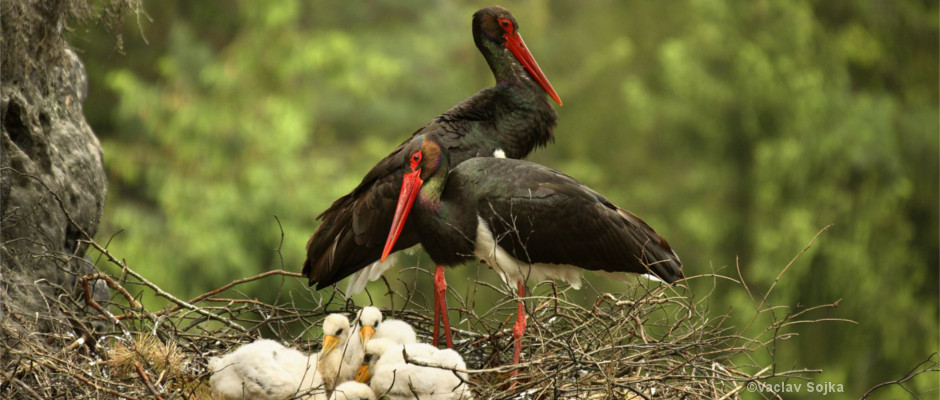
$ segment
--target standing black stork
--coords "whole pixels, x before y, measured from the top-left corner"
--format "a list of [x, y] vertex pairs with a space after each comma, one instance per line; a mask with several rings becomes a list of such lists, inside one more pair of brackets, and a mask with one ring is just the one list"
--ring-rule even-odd
[[473, 158], [453, 167], [446, 146], [431, 137], [415, 137], [400, 153], [401, 163], [406, 165], [398, 202], [383, 254], [383, 259], [392, 251], [410, 213], [411, 218], [409, 226], [433, 261], [439, 265], [455, 266], [474, 259], [483, 260], [495, 270], [507, 284], [517, 283], [520, 297], [517, 320], [513, 330], [515, 345], [513, 363], [519, 363], [521, 340], [526, 326], [523, 297], [527, 280], [558, 279], [580, 287], [580, 269], [648, 274], [670, 283], [683, 278], [681, 262], [666, 240], [637, 216], [614, 205], [601, 195], [573, 178], [543, 166], [520, 160], [493, 158]]
[[[481, 9], [473, 15], [472, 26], [474, 41], [494, 74], [496, 85], [479, 92], [455, 106], [412, 135], [431, 137], [447, 149], [454, 164], [473, 157], [495, 157], [523, 158], [536, 148], [552, 141], [557, 115], [546, 97], [546, 93], [561, 106], [561, 100], [528, 50], [518, 32], [518, 24], [510, 12], [502, 7], [494, 6]], [[322, 222], [307, 244], [307, 258], [303, 266], [303, 273], [319, 290], [377, 262], [381, 256], [388, 227], [391, 223], [404, 169], [402, 152], [407, 140], [373, 168], [353, 191], [335, 201], [331, 207], [318, 216]], [[452, 347], [446, 301], [446, 284], [441, 265], [435, 271], [435, 297], [434, 344], [438, 342], [439, 322], [442, 316], [447, 346]], [[405, 225], [393, 250], [407, 249], [418, 243], [417, 235]]]

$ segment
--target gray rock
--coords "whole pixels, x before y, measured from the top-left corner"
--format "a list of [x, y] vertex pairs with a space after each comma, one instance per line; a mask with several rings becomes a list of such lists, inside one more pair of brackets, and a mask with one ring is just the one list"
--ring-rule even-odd
[[[100, 143], [86, 122], [81, 108], [87, 96], [87, 78], [83, 65], [73, 51], [68, 49], [60, 35], [56, 38], [43, 38], [60, 43], [41, 47], [39, 51], [59, 52], [36, 57], [46, 64], [38, 68], [12, 68], [23, 72], [23, 76], [4, 76], [0, 84], [0, 123], [2, 130], [0, 141], [0, 282], [0, 324], [7, 335], [17, 331], [50, 330], [67, 321], [72, 325], [83, 326], [74, 316], [81, 315], [82, 296], [80, 275], [98, 271], [84, 257], [88, 246], [79, 240], [94, 236], [104, 207], [107, 185]], [[100, 301], [108, 301], [108, 290], [100, 280], [94, 290]], [[3, 64], [34, 61], [13, 59], [5, 52]], [[36, 316], [32, 322], [22, 316]], [[10, 40], [9, 31], [3, 35]]]

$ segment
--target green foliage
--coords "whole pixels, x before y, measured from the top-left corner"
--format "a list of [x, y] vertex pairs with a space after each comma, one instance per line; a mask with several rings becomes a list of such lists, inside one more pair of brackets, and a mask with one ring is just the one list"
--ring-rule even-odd
[[[775, 355], [782, 364], [825, 370], [819, 381], [841, 382], [855, 395], [879, 382], [898, 377], [937, 348], [938, 246], [938, 161], [937, 4], [924, 2], [742, 1], [691, 0], [667, 2], [599, 2], [588, 8], [574, 2], [510, 4], [531, 50], [563, 99], [556, 143], [531, 159], [566, 171], [645, 218], [674, 244], [691, 276], [720, 269], [733, 276], [736, 262], [760, 295], [769, 288], [783, 267], [824, 226], [835, 223], [785, 275], [772, 294], [775, 304], [812, 305], [842, 300], [837, 311], [826, 316], [853, 319], [859, 324], [825, 323], [792, 328], [803, 337]], [[283, 268], [299, 271], [305, 241], [317, 224], [313, 217], [354, 186], [368, 169], [417, 127], [492, 81], [470, 38], [469, 19], [480, 4], [456, 6], [446, 2], [372, 2], [354, 7], [338, 2], [242, 2], [220, 4], [164, 1], [145, 4], [152, 21], [139, 28], [150, 44], [141, 44], [137, 26], [127, 26], [126, 55], [114, 55], [103, 33], [90, 32], [77, 41], [93, 82], [86, 113], [104, 145], [111, 185], [103, 236], [122, 230], [110, 246], [157, 283], [185, 298], [237, 278], [280, 266], [278, 216], [284, 232]], [[747, 298], [720, 296], [714, 310], [745, 306]], [[473, 270], [449, 271], [452, 280]], [[617, 286], [598, 281], [597, 286], [615, 290]]]

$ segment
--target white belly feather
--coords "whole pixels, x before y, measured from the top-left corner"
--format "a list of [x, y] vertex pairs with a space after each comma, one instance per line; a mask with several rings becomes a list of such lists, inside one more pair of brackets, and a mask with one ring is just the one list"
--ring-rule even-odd
[[561, 264], [525, 263], [515, 258], [496, 243], [491, 230], [486, 222], [478, 216], [478, 223], [474, 255], [485, 262], [496, 271], [504, 282], [512, 288], [517, 282], [531, 280], [536, 283], [549, 279], [564, 281], [569, 284], [575, 289], [579, 289], [581, 285], [581, 279], [580, 268], [571, 265]]
[[[376, 261], [353, 274], [347, 283], [346, 294], [347, 298], [364, 291], [368, 283], [380, 279], [386, 271], [396, 265], [398, 260], [398, 252], [394, 252], [384, 262], [380, 261]], [[416, 245], [408, 249], [402, 250], [408, 254], [414, 254], [421, 245]]]

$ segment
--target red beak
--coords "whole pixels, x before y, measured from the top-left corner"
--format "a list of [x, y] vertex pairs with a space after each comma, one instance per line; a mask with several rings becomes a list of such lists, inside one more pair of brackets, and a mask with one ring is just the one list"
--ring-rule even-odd
[[391, 228], [382, 254], [381, 261], [385, 261], [388, 255], [389, 255], [403, 228], [404, 224], [424, 181], [420, 178], [421, 170], [417, 169], [410, 173], [405, 173], [403, 178], [401, 191], [399, 197]]
[[541, 70], [526, 46], [521, 36], [517, 32], [510, 34], [508, 33], [504, 35], [506, 41], [505, 45], [522, 64], [548, 94], [560, 105], [562, 105], [562, 101], [549, 82]]

